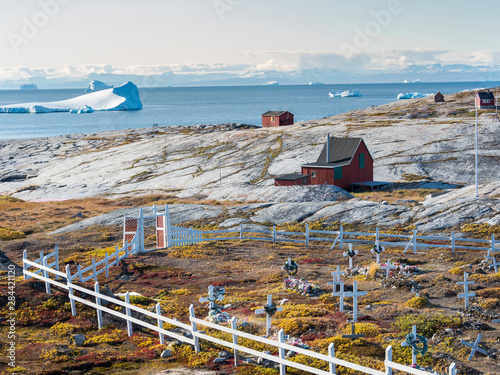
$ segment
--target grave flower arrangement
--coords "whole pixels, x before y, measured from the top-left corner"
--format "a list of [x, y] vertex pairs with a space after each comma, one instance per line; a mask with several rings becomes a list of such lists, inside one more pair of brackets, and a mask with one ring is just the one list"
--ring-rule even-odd
[[227, 313], [220, 310], [220, 308], [217, 308], [210, 310], [207, 319], [209, 322], [222, 325], [228, 325], [232, 317]]
[[350, 248], [345, 252], [344, 251], [343, 256], [346, 257], [348, 256], [349, 258], [353, 258], [354, 256], [358, 254], [358, 250], [353, 250]]
[[297, 262], [292, 259], [286, 261], [282, 269], [290, 276], [291, 276], [295, 275], [298, 271], [298, 266]]
[[[286, 344], [298, 347], [304, 349], [310, 349], [311, 347], [302, 341], [302, 339], [287, 335], [284, 335], [284, 340]], [[278, 341], [278, 332], [275, 332], [270, 339]]]
[[385, 252], [385, 247], [382, 246], [378, 244], [374, 244], [373, 249], [372, 248], [371, 253], [375, 254], [379, 254], [380, 255], [384, 250]]
[[318, 295], [322, 293], [322, 291], [320, 287], [303, 279], [291, 278], [286, 278], [285, 281], [285, 288], [303, 295]]

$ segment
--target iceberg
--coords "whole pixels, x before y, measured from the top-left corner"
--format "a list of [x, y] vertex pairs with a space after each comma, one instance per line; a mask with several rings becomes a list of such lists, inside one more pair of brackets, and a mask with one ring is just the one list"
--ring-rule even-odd
[[279, 85], [279, 82], [275, 81], [268, 81], [263, 85], [272, 85], [270, 86], [275, 85]]
[[425, 93], [412, 92], [408, 93], [400, 93], [397, 97], [398, 101], [400, 99], [410, 99], [421, 98], [434, 95], [433, 93]]
[[142, 105], [137, 86], [131, 82], [128, 82], [119, 87], [104, 90], [79, 96], [71, 99], [53, 102], [37, 103], [28, 103], [0, 106], [0, 113], [39, 113], [60, 112], [83, 113], [90, 113], [94, 111], [111, 111], [138, 110], [142, 109]]
[[92, 80], [89, 84], [89, 85], [85, 91], [86, 92], [88, 93], [100, 91], [112, 88], [114, 87], [113, 85], [109, 86], [104, 83], [101, 81], [96, 80]]
[[332, 97], [360, 97], [362, 96], [358, 90], [349, 90], [345, 91], [339, 91], [329, 92], [329, 96]]

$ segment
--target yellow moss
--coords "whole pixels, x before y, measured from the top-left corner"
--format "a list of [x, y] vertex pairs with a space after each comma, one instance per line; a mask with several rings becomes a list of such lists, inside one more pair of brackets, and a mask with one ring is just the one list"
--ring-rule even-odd
[[459, 266], [461, 267], [455, 267], [449, 270], [449, 273], [455, 275], [464, 275], [465, 271], [463, 267]]
[[429, 301], [424, 297], [417, 297], [415, 296], [407, 301], [405, 304], [405, 306], [416, 309], [420, 309], [429, 306]]
[[7, 228], [0, 228], [0, 240], [5, 241], [15, 240], [18, 239], [22, 239], [26, 237], [25, 233], [11, 229]]
[[[367, 337], [374, 337], [380, 334], [382, 329], [378, 326], [372, 323], [356, 323], [355, 326], [357, 335], [358, 334], [363, 334]], [[351, 334], [351, 327], [352, 326], [348, 325], [343, 330], [342, 334]]]
[[72, 324], [59, 322], [50, 328], [51, 333], [58, 336], [67, 336], [74, 332], [75, 328]]
[[492, 282], [496, 282], [500, 281], [500, 273], [495, 273], [497, 274], [474, 274], [470, 275], [468, 279], [477, 282], [475, 283], [479, 283], [486, 284]]
[[276, 313], [276, 318], [281, 319], [299, 317], [314, 317], [323, 316], [329, 313], [326, 309], [316, 308], [306, 304], [296, 304], [298, 305], [289, 304], [287, 305], [283, 306], [283, 311]]
[[192, 292], [185, 288], [183, 288], [179, 289], [171, 290], [170, 293], [178, 295], [188, 295], [192, 294]]
[[276, 324], [278, 329], [283, 329], [286, 334], [293, 336], [298, 336], [304, 333], [310, 329], [314, 327], [314, 325], [311, 319], [303, 318], [290, 318], [286, 319], [283, 319]]
[[110, 344], [116, 344], [122, 342], [124, 333], [123, 331], [115, 329], [110, 332], [90, 337], [85, 341], [85, 344], [99, 344], [103, 343]]

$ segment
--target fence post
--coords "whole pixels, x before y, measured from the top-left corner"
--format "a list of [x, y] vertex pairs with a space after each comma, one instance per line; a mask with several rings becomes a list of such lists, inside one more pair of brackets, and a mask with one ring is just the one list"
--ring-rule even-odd
[[451, 249], [453, 253], [455, 250], [455, 233], [456, 232], [452, 231], [451, 240]]
[[[280, 344], [284, 344], [285, 343], [284, 336], [284, 332], [281, 328], [278, 334], [278, 340]], [[286, 373], [286, 367], [285, 365], [280, 363], [279, 365], [280, 371], [280, 375], [285, 375]], [[280, 347], [279, 350], [279, 358], [283, 360], [285, 359], [285, 349]]]
[[456, 366], [455, 362], [454, 364], [453, 362], [449, 367], [449, 375], [457, 375]]
[[194, 238], [193, 229], [194, 228], [190, 227], [189, 232], [189, 245], [193, 245], [194, 243]]
[[167, 204], [165, 207], [165, 216], [167, 239], [166, 243], [168, 248], [172, 246], [171, 241], [172, 234], [171, 230], [171, 226], [169, 214], [169, 207]]
[[[132, 328], [132, 322], [129, 320], [127, 320], [127, 332], [129, 337], [131, 337], [133, 335]], [[130, 305], [130, 301], [129, 292], [127, 291], [125, 295], [125, 301], [127, 305], [127, 306]], [[129, 317], [131, 317], [131, 311], [129, 307], [127, 307], [126, 308], [126, 315]]]
[[240, 238], [240, 241], [243, 240], [243, 224], [240, 224], [240, 236], [239, 234]]
[[392, 362], [392, 347], [390, 344], [386, 349], [385, 367], [385, 371], [386, 375], [392, 375], [393, 373], [393, 371], [388, 362]]
[[416, 253], [417, 247], [417, 230], [415, 230], [417, 229], [413, 230], [413, 253]]
[[496, 252], [495, 245], [495, 234], [492, 234], [491, 239], [491, 253], [494, 258], [495, 256], [495, 250]]
[[340, 225], [339, 236], [340, 234], [339, 245], [340, 249], [343, 249], [343, 227], [344, 226]]
[[24, 280], [26, 280], [30, 278], [30, 276], [25, 274], [25, 273], [27, 270], [27, 264], [25, 262], [27, 259], [27, 252], [26, 248], [23, 252], [23, 276]]
[[105, 259], [105, 274], [106, 280], [109, 276], [109, 257], [108, 252], [106, 252]]
[[98, 328], [100, 331], [103, 327], [102, 316], [102, 312], [100, 308], [99, 308], [101, 305], [101, 300], [99, 296], [100, 292], [99, 286], [98, 282], [95, 282], [94, 286], [94, 290], [96, 294], [96, 303], [97, 307], [96, 308], [98, 324]]
[[[328, 353], [331, 358], [335, 358], [335, 353], [334, 344], [333, 342], [329, 345], [328, 349]], [[329, 365], [329, 370], [331, 374], [336, 374], [336, 367], [335, 363], [330, 362]]]
[[66, 274], [68, 290], [68, 296], [70, 301], [72, 316], [76, 316], [76, 309], [75, 302], [72, 297], [73, 297], [73, 289], [71, 286], [72, 282], [71, 281], [72, 276], [71, 275], [69, 266], [67, 263], [66, 268]]
[[128, 258], [128, 245], [129, 247], [128, 241], [125, 241], [125, 252], [124, 257], [127, 258]]
[[152, 208], [153, 215], [155, 218], [156, 220], [156, 214], [157, 212], [156, 205], [153, 205]]
[[[165, 344], [164, 334], [161, 332], [159, 332], [159, 334], [160, 344], [163, 345]], [[161, 315], [161, 308], [160, 303], [157, 303], [156, 306], [156, 313], [157, 315]], [[163, 322], [162, 320], [158, 318], [157, 321], [158, 327], [161, 329], [163, 329]]]
[[310, 246], [309, 245], [309, 224], [306, 224], [306, 247]]
[[[193, 321], [191, 321], [192, 331], [192, 335], [194, 340], [194, 344], [195, 352], [200, 352], [199, 338], [196, 336], [195, 335], [196, 331], [197, 333], [197, 326], [195, 322]], [[190, 318], [195, 318], [195, 315], [194, 306], [192, 303], [189, 308], [189, 312]]]
[[273, 244], [276, 244], [276, 225], [273, 225]]
[[114, 266], [118, 266], [119, 262], [119, 246], [116, 246], [115, 251], [115, 261], [113, 263]]
[[[236, 349], [234, 349], [234, 366], [237, 367], [239, 363], [239, 351]], [[232, 317], [231, 322], [231, 326], [232, 330], [236, 331], [237, 329], [236, 317]], [[237, 334], [232, 334], [232, 338], [233, 342], [234, 345], [238, 345], [238, 338]]]
[[93, 274], [94, 282], [97, 282], [97, 271], [96, 267], [95, 258], [92, 258], [92, 270]]
[[[46, 292], [47, 294], [51, 294], [50, 283], [47, 281], [45, 281]], [[48, 271], [44, 270], [43, 269], [42, 274], [45, 278], [49, 278], [49, 274]], [[42, 265], [45, 267], [47, 267], [47, 257], [43, 257], [43, 260]]]
[[144, 251], [144, 217], [143, 208], [141, 208], [140, 211], [139, 222], [139, 226], [138, 230], [139, 234], [139, 247], [138, 252], [140, 253]]
[[[55, 268], [58, 272], [59, 270], [59, 260], [58, 245], [55, 245]], [[59, 275], [56, 274], [55, 277], [56, 280], [59, 280]]]
[[379, 244], [379, 229], [377, 225], [376, 230], [376, 236], [375, 243], [378, 244]]

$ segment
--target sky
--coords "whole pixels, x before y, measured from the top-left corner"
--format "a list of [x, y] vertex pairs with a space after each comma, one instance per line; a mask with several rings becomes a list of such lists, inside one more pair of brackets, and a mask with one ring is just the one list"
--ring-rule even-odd
[[500, 63], [500, 50], [495, 42], [495, 27], [500, 9], [500, 1], [485, 0], [478, 4], [468, 0], [358, 0], [354, 1], [322, 0], [41, 0], [0, 0], [0, 87], [3, 82], [28, 80], [33, 77], [58, 78], [82, 78], [92, 73], [148, 75], [170, 72], [191, 77], [221, 72], [233, 77], [255, 77], [256, 72], [267, 78], [266, 72], [281, 72], [299, 77], [301, 72], [312, 70], [324, 72], [340, 71], [348, 72], [349, 76], [400, 72], [410, 66], [440, 64], [446, 66], [461, 64], [473, 67], [498, 67]]

